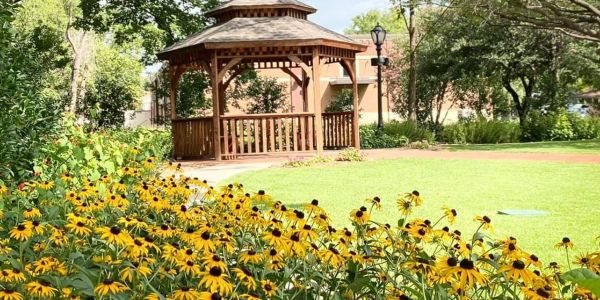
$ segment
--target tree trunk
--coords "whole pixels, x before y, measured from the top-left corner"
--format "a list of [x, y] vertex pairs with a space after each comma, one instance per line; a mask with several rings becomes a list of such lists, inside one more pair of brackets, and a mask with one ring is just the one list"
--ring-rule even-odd
[[416, 74], [417, 61], [416, 52], [416, 39], [415, 16], [415, 6], [413, 1], [411, 0], [409, 6], [409, 26], [408, 30], [409, 34], [410, 60], [408, 93], [409, 91], [408, 104], [408, 119], [412, 121], [417, 121], [417, 104], [416, 85], [417, 81]]

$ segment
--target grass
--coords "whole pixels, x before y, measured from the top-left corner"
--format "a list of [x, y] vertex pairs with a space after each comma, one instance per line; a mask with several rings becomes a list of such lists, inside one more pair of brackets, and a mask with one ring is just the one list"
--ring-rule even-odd
[[[425, 199], [424, 206], [415, 211], [415, 217], [430, 218], [433, 222], [442, 215], [441, 207], [446, 206], [458, 209], [459, 219], [453, 228], [458, 228], [465, 234], [472, 234], [476, 227], [473, 218], [478, 215], [489, 215], [492, 219], [495, 238], [516, 237], [522, 247], [549, 261], [557, 260], [565, 265], [564, 253], [554, 248], [554, 244], [566, 236], [570, 237], [576, 245], [576, 251], [581, 253], [598, 249], [596, 239], [600, 234], [597, 218], [600, 214], [600, 189], [596, 188], [600, 175], [600, 167], [596, 165], [553, 163], [534, 161], [482, 161], [415, 159], [402, 159], [354, 163], [325, 167], [308, 167], [292, 169], [276, 168], [255, 172], [240, 174], [225, 181], [243, 183], [249, 192], [263, 189], [292, 208], [300, 207], [314, 199], [318, 199], [323, 207], [330, 213], [336, 226], [350, 225], [349, 216], [350, 211], [365, 204], [364, 199], [379, 195], [383, 201], [383, 209], [373, 214], [375, 220], [396, 224], [399, 215], [395, 202], [398, 194], [418, 190]], [[521, 217], [496, 215], [497, 211], [504, 209], [534, 209], [546, 211], [551, 214], [543, 217]]]
[[453, 151], [489, 151], [512, 152], [544, 153], [561, 153], [584, 154], [600, 154], [600, 140], [593, 140], [591, 141], [578, 141], [556, 142], [521, 143], [511, 144], [476, 145], [453, 145], [447, 146], [444, 148]]

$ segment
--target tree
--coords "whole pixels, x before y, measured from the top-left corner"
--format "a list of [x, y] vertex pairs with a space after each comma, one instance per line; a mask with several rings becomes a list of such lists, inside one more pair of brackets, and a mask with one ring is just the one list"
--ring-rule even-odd
[[[417, 14], [420, 10], [426, 10], [434, 6], [444, 6], [447, 1], [417, 0], [392, 0], [392, 2], [398, 11], [408, 31], [409, 40], [408, 51], [409, 66], [408, 71], [409, 74], [407, 87], [408, 91], [407, 106], [406, 104], [407, 113], [406, 115], [409, 120], [417, 121], [417, 74], [417, 53], [420, 42], [418, 39], [421, 34], [421, 38], [427, 34], [426, 32], [418, 32], [417, 27], [418, 23]], [[443, 17], [447, 8], [445, 8], [443, 13], [439, 14], [438, 17]]]
[[259, 76], [255, 70], [248, 70], [240, 75], [235, 82], [234, 86], [227, 92], [226, 99], [231, 102], [233, 106], [242, 109], [249, 114], [273, 113], [280, 112], [286, 112], [290, 110], [290, 104], [286, 102], [288, 98], [286, 93], [287, 85], [280, 83], [274, 78], [263, 77]]
[[0, 134], [3, 140], [0, 149], [0, 181], [4, 181], [8, 178], [18, 181], [30, 177], [33, 172], [33, 159], [39, 148], [53, 138], [61, 112], [61, 96], [49, 91], [54, 74], [65, 67], [66, 63], [64, 59], [65, 50], [60, 44], [54, 31], [43, 24], [28, 31], [22, 31], [15, 27], [15, 19], [22, 8], [19, 1], [1, 1], [0, 6], [0, 92]]
[[325, 112], [329, 113], [338, 112], [349, 112], [353, 111], [353, 102], [354, 98], [352, 89], [345, 88], [338, 91], [335, 96], [334, 100], [329, 104], [325, 110]]
[[345, 34], [369, 34], [378, 23], [390, 33], [395, 34], [405, 32], [407, 27], [402, 23], [401, 18], [396, 10], [383, 11], [375, 9], [354, 17], [353, 18], [351, 27], [345, 30]]
[[204, 29], [211, 21], [203, 14], [221, 3], [217, 0], [132, 0], [128, 1], [112, 0], [81, 0], [79, 4], [82, 14], [77, 20], [75, 25], [79, 28], [86, 30], [93, 30], [99, 33], [113, 32], [117, 43], [121, 44], [139, 38], [143, 40], [144, 53], [143, 60], [147, 65], [156, 62], [156, 53], [165, 47], [187, 36]]
[[97, 55], [97, 61], [98, 67], [94, 75], [93, 82], [89, 83], [89, 91], [84, 99], [83, 112], [87, 112], [87, 116], [93, 123], [94, 127], [120, 127], [125, 124], [125, 110], [134, 110], [137, 106], [143, 91], [143, 82], [141, 76], [143, 65], [135, 58], [128, 53], [120, 52], [118, 48], [105, 46], [99, 49]]
[[574, 38], [600, 42], [600, 2], [597, 0], [539, 0], [535, 1], [525, 0], [496, 0], [492, 1], [484, 0], [478, 0], [477, 2], [469, 1], [462, 2], [472, 8], [478, 8], [487, 14], [492, 14], [499, 17], [510, 20], [522, 25], [524, 24], [546, 29], [555, 29]]

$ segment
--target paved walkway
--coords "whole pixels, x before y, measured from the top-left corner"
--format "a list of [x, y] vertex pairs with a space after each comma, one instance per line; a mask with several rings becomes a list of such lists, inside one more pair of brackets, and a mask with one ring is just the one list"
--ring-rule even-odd
[[[482, 151], [466, 151], [454, 152], [442, 150], [437, 151], [427, 150], [391, 149], [378, 149], [376, 150], [363, 150], [369, 160], [409, 158], [442, 159], [496, 160], [515, 160], [546, 161], [570, 163], [579, 163], [600, 164], [600, 155], [588, 154], [535, 153], [520, 153], [504, 152]], [[233, 161], [225, 161], [217, 163], [216, 161], [191, 161], [181, 162], [186, 176], [199, 178], [208, 180], [209, 184], [214, 186], [223, 180], [243, 172], [256, 171], [278, 166], [290, 160], [288, 157], [260, 157], [256, 158], [249, 158]], [[333, 157], [337, 156], [340, 151], [326, 151], [325, 155]], [[296, 159], [307, 158], [306, 157], [295, 157]]]

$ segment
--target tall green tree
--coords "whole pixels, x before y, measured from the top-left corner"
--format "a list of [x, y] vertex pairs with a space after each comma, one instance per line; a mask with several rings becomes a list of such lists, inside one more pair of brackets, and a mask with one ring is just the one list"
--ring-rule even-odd
[[120, 127], [124, 125], [127, 110], [133, 110], [137, 108], [143, 92], [143, 82], [141, 76], [143, 70], [143, 66], [136, 57], [132, 57], [130, 53], [123, 51], [117, 47], [111, 47], [106, 45], [99, 48], [95, 59], [98, 66], [94, 74], [93, 80], [89, 83], [88, 92], [85, 97], [83, 103], [82, 111], [87, 117], [96, 127]]
[[147, 65], [156, 62], [156, 53], [165, 47], [191, 34], [203, 29], [212, 22], [204, 16], [205, 12], [219, 5], [219, 0], [132, 0], [128, 1], [114, 0], [80, 0], [79, 7], [83, 14], [76, 20], [76, 26], [85, 30], [91, 30], [101, 33], [111, 32], [115, 34], [116, 43], [123, 43], [140, 37], [143, 41], [144, 52], [143, 60]]
[[56, 33], [43, 24], [26, 32], [21, 32], [14, 25], [15, 19], [21, 7], [19, 1], [1, 1], [0, 6], [0, 109], [1, 113], [0, 122], [0, 135], [3, 140], [0, 149], [0, 181], [24, 179], [32, 175], [32, 161], [40, 146], [52, 139], [53, 135], [56, 131], [57, 121], [60, 117], [61, 109], [60, 95], [48, 92], [49, 83], [55, 70], [64, 68], [66, 64], [65, 60], [61, 59], [65, 54], [65, 50], [57, 41]]
[[406, 32], [405, 24], [402, 22], [401, 17], [396, 10], [390, 10], [384, 11], [375, 9], [353, 17], [351, 26], [345, 30], [345, 34], [369, 34], [378, 23], [390, 33], [395, 34]]
[[538, 0], [534, 1], [526, 0], [477, 0], [475, 1], [462, 1], [462, 4], [467, 6], [474, 11], [480, 11], [487, 16], [491, 15], [500, 17], [512, 21], [521, 25], [528, 25], [546, 29], [554, 29], [577, 39], [582, 39], [596, 42], [600, 42], [600, 1], [596, 0]]

